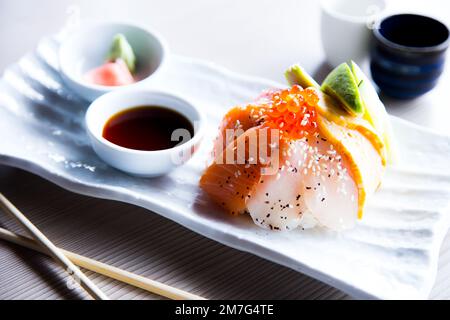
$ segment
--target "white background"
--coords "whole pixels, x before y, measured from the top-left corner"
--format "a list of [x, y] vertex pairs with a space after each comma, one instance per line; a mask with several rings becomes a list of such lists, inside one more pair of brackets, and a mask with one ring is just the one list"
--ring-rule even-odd
[[[34, 47], [41, 36], [53, 33], [64, 25], [68, 17], [67, 8], [73, 5], [80, 7], [81, 17], [85, 19], [133, 21], [157, 29], [168, 41], [173, 52], [216, 62], [236, 71], [282, 81], [282, 71], [290, 64], [298, 61], [312, 73], [322, 63], [323, 55], [319, 35], [319, 1], [293, 0], [104, 0], [0, 0], [0, 70]], [[448, 0], [388, 0], [388, 5], [392, 11], [411, 11], [420, 12], [435, 16], [444, 21], [450, 22], [450, 9]]]

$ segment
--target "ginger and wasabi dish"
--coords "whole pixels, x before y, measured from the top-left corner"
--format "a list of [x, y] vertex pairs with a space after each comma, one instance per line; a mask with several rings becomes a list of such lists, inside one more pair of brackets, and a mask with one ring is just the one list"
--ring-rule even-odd
[[94, 69], [87, 72], [84, 77], [88, 83], [93, 84], [107, 86], [120, 86], [132, 84], [136, 82], [134, 75], [136, 71], [136, 65], [137, 63], [135, 54], [131, 46], [123, 34], [117, 34], [114, 38], [109, 52], [106, 57], [104, 64]]
[[219, 134], [215, 142], [212, 162], [201, 177], [200, 186], [214, 201], [232, 215], [249, 214], [256, 225], [269, 230], [282, 231], [304, 228], [323, 227], [338, 231], [353, 228], [358, 220], [363, 218], [366, 201], [381, 185], [386, 166], [396, 160], [392, 133], [388, 115], [375, 89], [356, 63], [351, 62], [342, 64], [332, 71], [320, 86], [300, 65], [291, 66], [285, 73], [289, 88], [268, 90], [249, 105], [233, 107], [224, 117], [219, 128]]

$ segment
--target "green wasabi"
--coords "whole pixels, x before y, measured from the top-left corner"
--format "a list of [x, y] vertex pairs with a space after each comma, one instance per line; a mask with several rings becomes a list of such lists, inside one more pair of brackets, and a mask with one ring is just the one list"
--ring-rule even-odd
[[134, 73], [136, 69], [136, 57], [132, 48], [126, 38], [123, 34], [118, 34], [113, 38], [113, 43], [109, 52], [108, 56], [108, 60], [113, 61], [118, 59], [122, 59], [126, 64], [130, 72]]

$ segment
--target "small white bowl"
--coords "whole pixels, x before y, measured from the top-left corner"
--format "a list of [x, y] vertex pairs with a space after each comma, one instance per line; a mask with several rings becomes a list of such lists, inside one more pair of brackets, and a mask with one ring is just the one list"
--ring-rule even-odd
[[[85, 118], [86, 126], [93, 148], [99, 157], [111, 166], [135, 176], [146, 177], [153, 177], [165, 174], [183, 164], [190, 159], [199, 146], [205, 129], [205, 120], [201, 111], [191, 103], [184, 99], [174, 95], [160, 91], [140, 89], [125, 89], [106, 94], [95, 100], [88, 109]], [[103, 137], [104, 126], [111, 117], [124, 110], [139, 106], [147, 106], [145, 105], [165, 107], [178, 112], [186, 117], [194, 125], [194, 136], [186, 142], [171, 149], [152, 151], [142, 151], [125, 148], [110, 142]]]
[[[88, 101], [92, 101], [96, 98], [106, 93], [120, 89], [134, 87], [154, 81], [157, 75], [165, 64], [168, 53], [167, 45], [163, 39], [156, 33], [145, 28], [129, 24], [119, 23], [96, 23], [82, 26], [65, 40], [62, 43], [59, 50], [59, 59], [61, 74], [63, 79], [68, 86]], [[137, 60], [137, 71], [134, 77], [138, 79], [136, 83], [124, 86], [106, 86], [91, 84], [84, 80], [84, 75], [89, 71], [103, 64], [110, 49], [114, 36], [119, 33], [123, 33], [134, 50]]]

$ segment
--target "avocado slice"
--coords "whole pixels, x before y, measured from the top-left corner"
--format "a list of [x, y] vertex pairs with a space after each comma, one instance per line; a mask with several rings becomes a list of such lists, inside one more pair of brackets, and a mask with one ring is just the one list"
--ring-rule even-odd
[[320, 88], [320, 86], [302, 67], [297, 64], [296, 64], [287, 69], [285, 73], [285, 77], [289, 84], [289, 85], [293, 86], [294, 85], [298, 85], [304, 88], [312, 87], [319, 88]]
[[124, 60], [130, 72], [134, 73], [136, 69], [136, 58], [133, 50], [126, 38], [123, 34], [118, 34], [114, 37], [113, 42], [108, 55], [108, 60], [113, 61], [120, 59]]
[[321, 90], [339, 101], [349, 114], [355, 116], [364, 114], [364, 105], [359, 92], [359, 87], [362, 83], [357, 80], [349, 65], [347, 63], [343, 63], [335, 68], [326, 78], [321, 86]]

